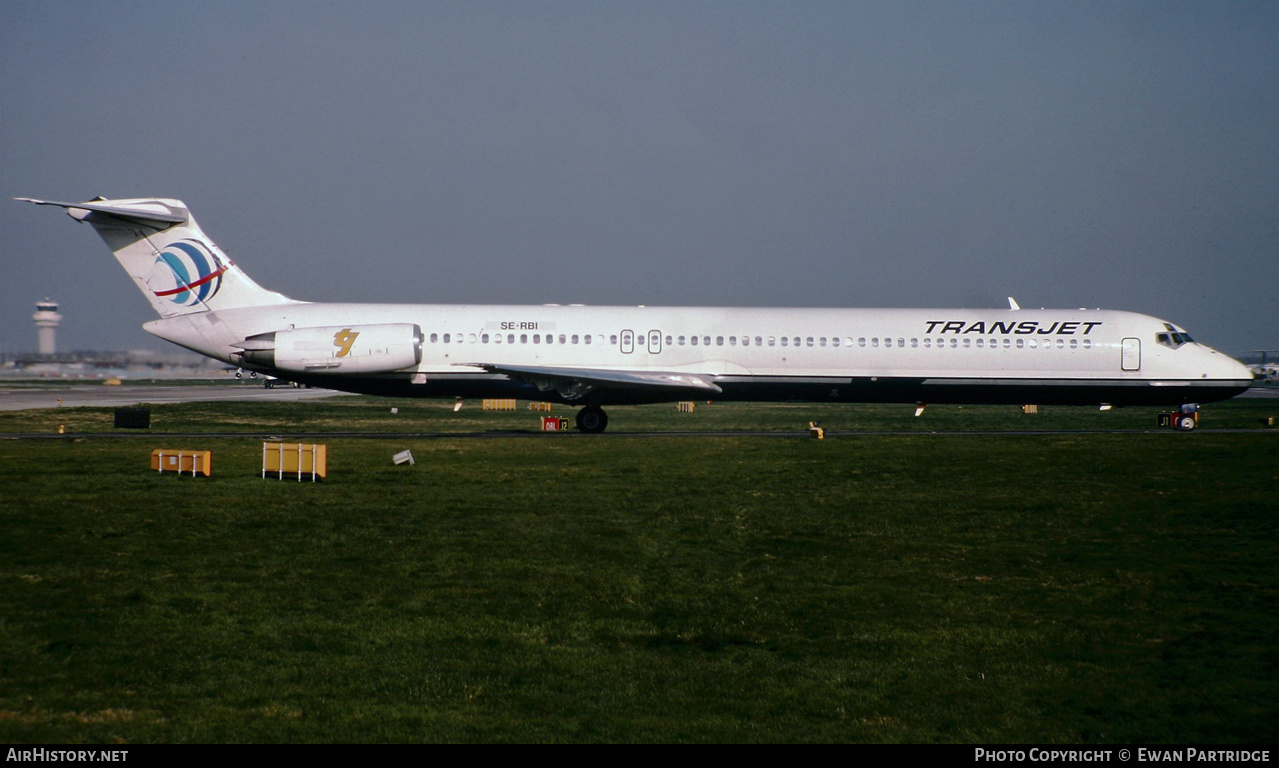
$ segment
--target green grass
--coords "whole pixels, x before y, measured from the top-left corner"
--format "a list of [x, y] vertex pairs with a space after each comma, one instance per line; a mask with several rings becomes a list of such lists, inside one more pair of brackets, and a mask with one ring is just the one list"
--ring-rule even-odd
[[[331, 439], [329, 478], [317, 484], [259, 479], [260, 443], [255, 437], [166, 440], [162, 429], [214, 429], [217, 411], [246, 430], [291, 428], [532, 429], [538, 413], [494, 414], [401, 403], [397, 420], [384, 402], [347, 398], [311, 403], [156, 407], [152, 440], [0, 441], [0, 742], [496, 741], [1256, 742], [1279, 738], [1279, 581], [1275, 513], [1279, 450], [1276, 434], [966, 435], [844, 436], [823, 441], [751, 437]], [[802, 429], [811, 412], [783, 407], [716, 407], [681, 416], [665, 408], [611, 409], [614, 429]], [[213, 449], [213, 478], [159, 476], [146, 470], [151, 447]], [[832, 430], [870, 423], [918, 428], [908, 409], [844, 407], [820, 418]], [[1124, 416], [1124, 412], [1024, 415], [956, 408], [944, 417], [1022, 420]], [[1261, 404], [1215, 406], [1204, 425], [1253, 424]], [[26, 431], [48, 411], [0, 415], [3, 431]], [[391, 453], [412, 448], [417, 465], [392, 466]], [[110, 409], [73, 409], [89, 420], [109, 417]]]

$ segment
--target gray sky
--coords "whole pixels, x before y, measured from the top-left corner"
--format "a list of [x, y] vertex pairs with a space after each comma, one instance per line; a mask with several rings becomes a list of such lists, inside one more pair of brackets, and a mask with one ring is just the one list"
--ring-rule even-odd
[[[430, 2], [0, 0], [0, 194], [61, 200], [154, 196], [182, 198], [209, 235], [259, 283], [299, 299], [404, 302], [955, 307], [1004, 307], [1010, 294], [1025, 307], [1101, 307], [1146, 312], [1184, 325], [1197, 339], [1231, 352], [1279, 345], [1279, 2]], [[47, 295], [62, 305], [59, 349], [165, 348], [139, 328], [151, 310], [92, 230], [53, 210], [0, 199], [0, 352], [34, 351], [33, 303]]]

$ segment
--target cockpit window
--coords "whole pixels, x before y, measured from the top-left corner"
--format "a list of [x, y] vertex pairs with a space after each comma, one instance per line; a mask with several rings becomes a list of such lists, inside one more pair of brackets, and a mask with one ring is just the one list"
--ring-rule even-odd
[[1175, 349], [1185, 344], [1194, 341], [1189, 335], [1181, 332], [1158, 333], [1156, 339], [1159, 344]]

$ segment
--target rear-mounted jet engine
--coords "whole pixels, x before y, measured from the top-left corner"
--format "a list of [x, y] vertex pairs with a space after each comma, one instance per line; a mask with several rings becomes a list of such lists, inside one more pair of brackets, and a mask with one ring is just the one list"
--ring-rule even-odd
[[379, 324], [299, 328], [256, 334], [235, 345], [243, 351], [238, 354], [246, 365], [259, 366], [290, 372], [315, 374], [384, 373], [415, 367], [422, 361], [423, 334], [417, 324]]

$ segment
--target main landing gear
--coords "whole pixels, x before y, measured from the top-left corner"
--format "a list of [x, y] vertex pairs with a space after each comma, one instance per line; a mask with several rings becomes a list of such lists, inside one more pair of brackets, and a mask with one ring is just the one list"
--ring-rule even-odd
[[602, 408], [595, 406], [586, 406], [579, 411], [576, 417], [577, 428], [584, 433], [601, 433], [605, 431], [608, 421], [607, 415]]

